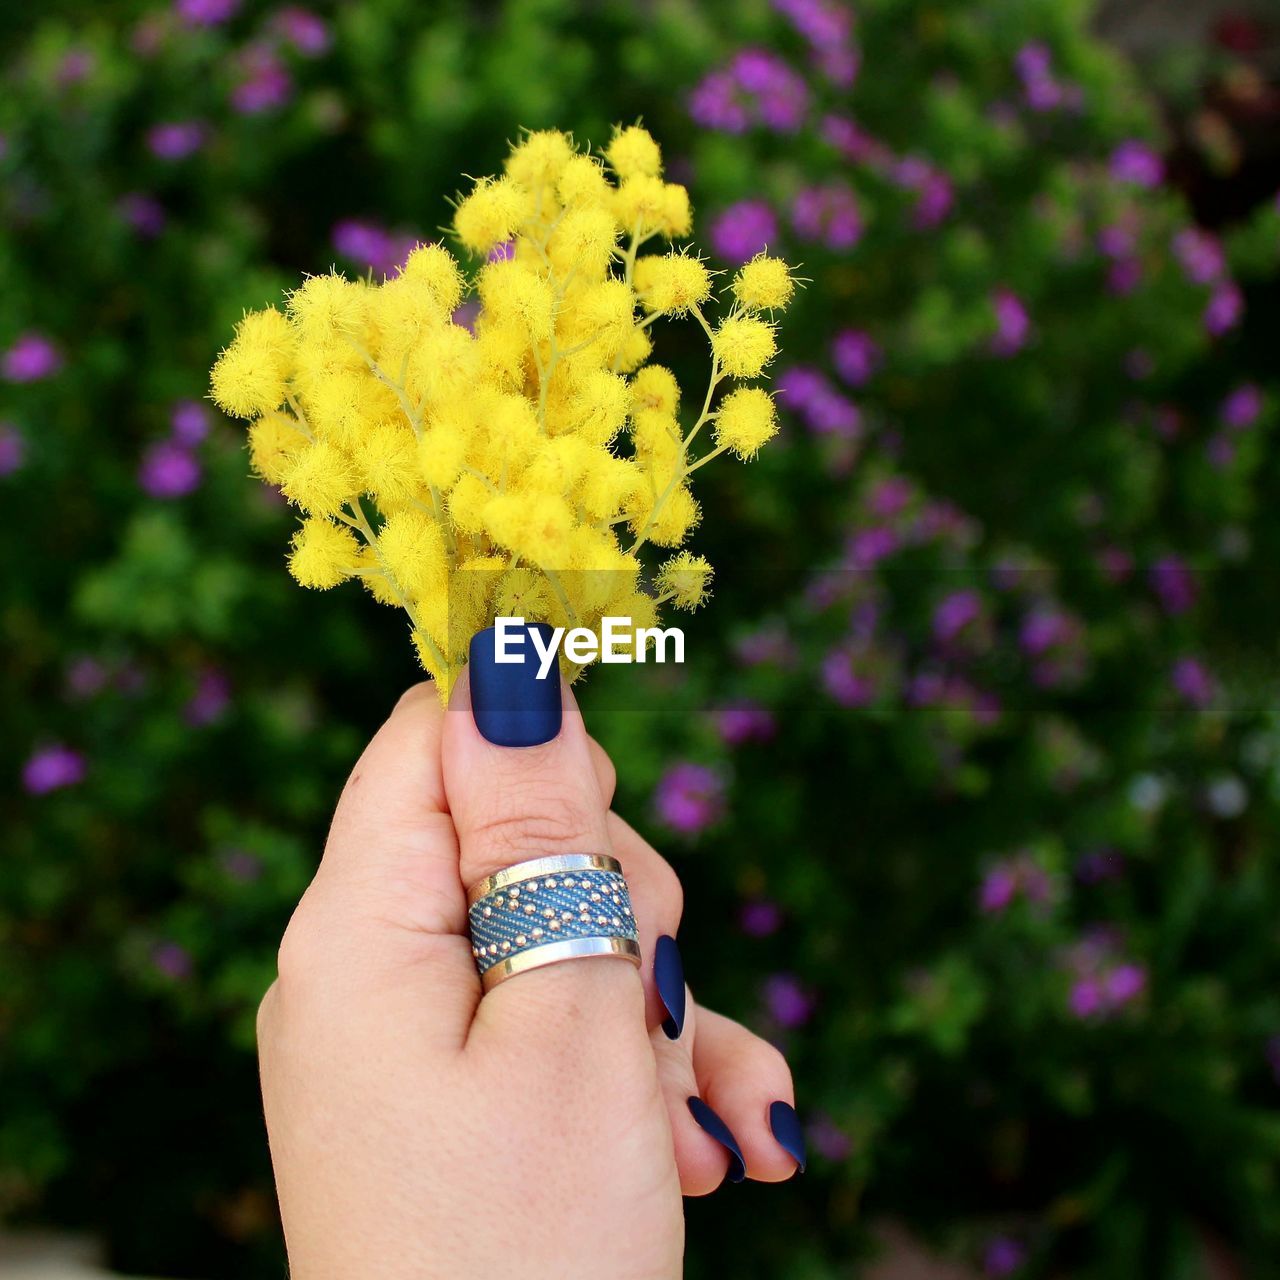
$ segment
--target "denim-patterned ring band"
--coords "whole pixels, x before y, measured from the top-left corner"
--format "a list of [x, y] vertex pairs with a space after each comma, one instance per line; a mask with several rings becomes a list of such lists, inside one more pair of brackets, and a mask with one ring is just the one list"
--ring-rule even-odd
[[515, 974], [560, 961], [602, 955], [620, 956], [640, 965], [637, 929], [627, 884], [618, 860], [606, 855], [573, 854], [542, 857], [511, 866], [477, 883], [468, 892], [468, 913], [473, 955], [485, 992]]

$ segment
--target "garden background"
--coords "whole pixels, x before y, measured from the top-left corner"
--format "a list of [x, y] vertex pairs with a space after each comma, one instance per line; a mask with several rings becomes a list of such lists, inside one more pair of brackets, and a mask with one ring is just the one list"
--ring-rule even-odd
[[[205, 403], [207, 368], [243, 308], [273, 301], [305, 271], [392, 272], [416, 239], [440, 236], [460, 174], [492, 172], [519, 127], [561, 127], [603, 143], [613, 122], [644, 118], [695, 199], [696, 236], [719, 269], [777, 248], [810, 280], [783, 329], [784, 435], [750, 470], [710, 469], [695, 547], [717, 566], [717, 600], [689, 625], [691, 664], [638, 699], [624, 676], [600, 671], [582, 688], [586, 719], [620, 767], [619, 807], [674, 861], [687, 886], [681, 945], [696, 994], [777, 1039], [790, 1057], [814, 1159], [793, 1184], [731, 1188], [690, 1207], [689, 1276], [855, 1277], [890, 1222], [942, 1257], [991, 1276], [1180, 1277], [1280, 1274], [1280, 952], [1277, 418], [1280, 231], [1276, 30], [1242, 12], [1221, 16], [1206, 39], [1142, 42], [1140, 69], [1104, 41], [1082, 0], [837, 0], [445, 3], [373, 0], [303, 9], [244, 0], [63, 0], [0, 15], [0, 497], [3, 525], [0, 913], [0, 1221], [91, 1231], [121, 1271], [207, 1280], [280, 1276], [282, 1257], [257, 1094], [252, 1023], [284, 923], [313, 870], [334, 797], [361, 744], [416, 673], [401, 624], [351, 587], [325, 599], [293, 587], [282, 568], [289, 509], [249, 475], [242, 430]], [[685, 361], [679, 327], [658, 358]]]

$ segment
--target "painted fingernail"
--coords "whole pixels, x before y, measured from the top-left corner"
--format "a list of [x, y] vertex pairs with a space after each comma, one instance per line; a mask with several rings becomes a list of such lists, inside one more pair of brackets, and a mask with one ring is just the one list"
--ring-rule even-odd
[[727, 1125], [705, 1101], [696, 1095], [687, 1098], [687, 1105], [693, 1117], [700, 1127], [722, 1145], [730, 1153], [730, 1162], [727, 1177], [730, 1182], [739, 1183], [745, 1179], [745, 1162], [735, 1137]]
[[[544, 663], [543, 655], [551, 653], [553, 629], [544, 623], [509, 626], [501, 633], [494, 627], [476, 633], [470, 644], [470, 688], [473, 716], [478, 729], [489, 742], [506, 747], [529, 747], [549, 741], [558, 735], [562, 722], [560, 673], [554, 656]], [[538, 673], [545, 664], [547, 670], [542, 676]]]
[[807, 1153], [803, 1130], [795, 1109], [789, 1104], [783, 1101], [774, 1101], [769, 1108], [769, 1122], [774, 1138], [796, 1162], [800, 1172], [804, 1172], [807, 1161]]
[[674, 1040], [682, 1034], [686, 1009], [686, 992], [682, 961], [676, 941], [672, 936], [663, 935], [658, 938], [655, 946], [654, 973], [656, 989], [668, 1016], [663, 1021], [662, 1028], [669, 1039]]

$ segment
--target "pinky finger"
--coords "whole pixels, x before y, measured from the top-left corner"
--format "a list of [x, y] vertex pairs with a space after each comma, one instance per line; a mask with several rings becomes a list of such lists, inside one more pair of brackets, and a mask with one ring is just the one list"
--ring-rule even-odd
[[805, 1150], [801, 1128], [796, 1118], [792, 1078], [786, 1060], [776, 1048], [735, 1021], [701, 1006], [697, 1011], [698, 1024], [693, 1051], [693, 1064], [700, 1094], [735, 1137], [745, 1161], [747, 1176], [756, 1181], [777, 1182], [786, 1180], [805, 1165]]

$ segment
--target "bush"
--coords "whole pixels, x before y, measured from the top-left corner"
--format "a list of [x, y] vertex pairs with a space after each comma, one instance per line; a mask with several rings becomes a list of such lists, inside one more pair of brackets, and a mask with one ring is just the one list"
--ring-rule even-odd
[[27, 30], [5, 83], [0, 256], [0, 458], [11, 582], [3, 610], [6, 775], [24, 784], [5, 807], [0, 886], [0, 1009], [6, 1104], [0, 1117], [0, 1211], [101, 1229], [122, 1269], [177, 1275], [278, 1275], [280, 1252], [256, 1097], [251, 1022], [285, 920], [313, 867], [333, 797], [362, 740], [415, 672], [398, 625], [358, 597], [324, 601], [290, 588], [280, 561], [291, 517], [248, 478], [241, 433], [200, 404], [210, 359], [243, 306], [270, 302], [301, 269], [386, 270], [447, 218], [438, 197], [458, 172], [487, 172], [519, 124], [605, 138], [609, 121], [643, 114], [690, 185], [723, 268], [768, 244], [804, 262], [809, 283], [786, 327], [788, 433], [751, 475], [708, 473], [720, 598], [690, 632], [691, 665], [650, 699], [607, 671], [585, 685], [586, 715], [619, 762], [621, 801], [676, 861], [690, 892], [682, 944], [697, 994], [774, 1035], [791, 1055], [817, 1166], [804, 1183], [691, 1206], [690, 1274], [847, 1275], [876, 1215], [902, 1216], [995, 1274], [1164, 1275], [1194, 1267], [1203, 1233], [1224, 1237], [1264, 1275], [1280, 1253], [1276, 1197], [1280, 1005], [1268, 980], [1280, 886], [1269, 853], [1280, 745], [1274, 711], [1274, 374], [1269, 364], [1280, 217], [1270, 204], [1224, 240], [1194, 227], [1162, 176], [1159, 124], [1131, 72], [1089, 37], [1079, 4], [874, 0], [850, 18], [820, 0], [652, 9], [525, 0], [495, 9], [370, 0], [316, 21], [295, 10], [188, 0], [171, 13], [122, 4]]

